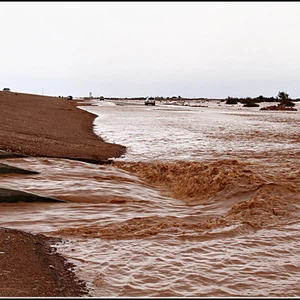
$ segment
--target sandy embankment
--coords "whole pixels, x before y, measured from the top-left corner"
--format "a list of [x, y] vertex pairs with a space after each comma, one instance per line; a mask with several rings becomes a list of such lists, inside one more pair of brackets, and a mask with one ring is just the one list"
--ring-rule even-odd
[[83, 161], [98, 162], [106, 161], [112, 157], [117, 157], [124, 153], [125, 147], [119, 145], [103, 142], [93, 131], [93, 121], [96, 116], [86, 111], [77, 108], [78, 101], [65, 100], [66, 98], [53, 97], [25, 94], [10, 92], [0, 92], [0, 149], [14, 152], [31, 156], [41, 156], [67, 158], [78, 159]]
[[[12, 92], [6, 92], [0, 91], [0, 148], [2, 157], [18, 155], [66, 158], [95, 163], [108, 163], [110, 158], [122, 155], [126, 150], [124, 146], [103, 142], [93, 131], [93, 121], [96, 116], [76, 107], [77, 102], [58, 97], [52, 97]], [[85, 284], [77, 280], [70, 268], [70, 264], [49, 246], [57, 241], [42, 235], [37, 235], [21, 231], [4, 228], [0, 228], [0, 297], [77, 297], [86, 295]], [[0, 202], [7, 202], [8, 191], [0, 187]], [[10, 168], [2, 164], [0, 173], [15, 172], [14, 168]], [[18, 193], [14, 192], [12, 200], [18, 201]], [[24, 201], [24, 195], [20, 195], [20, 201]], [[3, 194], [1, 199], [1, 189]]]

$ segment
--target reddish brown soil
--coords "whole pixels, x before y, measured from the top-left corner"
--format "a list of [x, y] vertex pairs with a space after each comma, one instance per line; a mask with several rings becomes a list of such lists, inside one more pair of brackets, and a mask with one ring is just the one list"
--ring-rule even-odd
[[0, 91], [0, 150], [10, 151], [31, 156], [41, 156], [65, 158], [77, 159], [85, 161], [96, 162], [106, 161], [110, 158], [119, 156], [125, 152], [125, 147], [119, 145], [103, 142], [93, 131], [93, 122], [96, 116], [86, 111], [80, 109], [76, 107], [78, 101], [68, 100], [65, 98], [35, 95], [20, 93]]
[[78, 297], [88, 294], [85, 283], [77, 279], [72, 270], [74, 266], [66, 261], [61, 255], [57, 253], [52, 245], [57, 241], [41, 234], [35, 235], [25, 232], [7, 228], [0, 228], [0, 297]]

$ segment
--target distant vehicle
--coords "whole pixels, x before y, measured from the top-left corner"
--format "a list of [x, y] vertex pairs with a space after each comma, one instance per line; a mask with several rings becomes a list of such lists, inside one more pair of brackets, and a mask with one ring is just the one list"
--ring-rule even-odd
[[4, 88], [3, 91], [10, 91], [10, 88]]
[[69, 100], [73, 100], [73, 96], [70, 95], [66, 98]]
[[145, 105], [155, 105], [155, 98], [153, 97], [147, 97], [144, 102]]

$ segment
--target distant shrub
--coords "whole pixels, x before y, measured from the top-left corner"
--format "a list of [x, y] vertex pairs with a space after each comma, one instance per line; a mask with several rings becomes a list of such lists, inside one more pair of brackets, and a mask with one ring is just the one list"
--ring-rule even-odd
[[228, 97], [225, 99], [227, 101], [224, 103], [229, 104], [237, 104], [238, 100], [236, 98]]
[[245, 107], [259, 107], [259, 104], [258, 104], [254, 102], [250, 102], [246, 103], [242, 106]]
[[291, 107], [295, 106], [295, 103], [292, 102], [291, 99], [283, 99], [280, 101], [280, 105], [285, 105], [283, 106]]
[[278, 98], [282, 100], [287, 99], [289, 99], [289, 94], [288, 94], [284, 92], [280, 92], [279, 90], [278, 94]]
[[248, 97], [244, 99], [242, 99], [244, 100], [240, 102], [244, 104], [243, 107], [259, 107], [259, 105], [255, 102], [258, 100], [254, 99], [253, 99], [249, 97]]

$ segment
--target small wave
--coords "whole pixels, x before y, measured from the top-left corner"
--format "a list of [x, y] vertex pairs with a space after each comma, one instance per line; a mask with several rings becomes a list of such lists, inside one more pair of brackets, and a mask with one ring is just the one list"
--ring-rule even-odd
[[[191, 211], [194, 206], [201, 205], [201, 213], [194, 214], [193, 218], [184, 216], [179, 217], [166, 214], [165, 216], [145, 216], [128, 219], [118, 222], [114, 221], [107, 225], [95, 224], [78, 227], [63, 228], [55, 233], [62, 235], [81, 236], [91, 238], [120, 239], [127, 238], [140, 238], [160, 235], [191, 236], [206, 238], [216, 229], [233, 234], [238, 234], [247, 230], [256, 230], [268, 226], [272, 226], [299, 218], [297, 205], [300, 199], [300, 189], [295, 175], [287, 172], [285, 176], [267, 173], [263, 172], [263, 168], [235, 160], [219, 160], [211, 162], [188, 162], [184, 161], [176, 162], [115, 162], [114, 166], [134, 174], [146, 183], [160, 190], [163, 195], [182, 200]], [[118, 195], [106, 198], [107, 203], [118, 204], [139, 202], [140, 205], [148, 204], [143, 200], [138, 200], [133, 197]], [[235, 227], [234, 232], [229, 228]]]
[[211, 228], [218, 226], [226, 225], [222, 218], [202, 218], [202, 220], [198, 222], [191, 222], [187, 219], [170, 216], [168, 217], [149, 217], [133, 218], [123, 222], [115, 223], [105, 226], [100, 226], [96, 224], [77, 227], [78, 228], [70, 227], [61, 229], [53, 233], [62, 236], [68, 235], [69, 236], [80, 236], [90, 238], [103, 238], [108, 239], [131, 238], [143, 238], [160, 234], [172, 234], [181, 235], [185, 233], [197, 232], [202, 233]]
[[131, 163], [116, 162], [117, 167], [131, 172], [135, 174], [143, 180], [161, 190], [162, 194], [176, 198], [181, 200], [188, 205], [194, 205], [215, 203], [226, 212], [223, 217], [227, 225], [235, 222], [247, 224], [254, 227], [261, 227], [267, 225], [274, 224], [280, 220], [289, 217], [293, 217], [298, 218], [298, 209], [297, 204], [300, 199], [300, 190], [299, 185], [298, 172], [286, 172], [284, 177], [280, 170], [267, 174], [261, 167], [257, 168], [253, 165], [235, 160], [220, 160], [212, 162], [163, 162], [149, 163], [145, 162]]
[[188, 162], [182, 161], [173, 163], [167, 162], [150, 163], [146, 162], [131, 163], [115, 162], [117, 167], [134, 173], [149, 184], [161, 189], [164, 195], [173, 197], [182, 200], [188, 205], [207, 204], [217, 200], [232, 198], [243, 193], [247, 193], [257, 190], [262, 184], [269, 183], [268, 179], [263, 177], [261, 174], [257, 174], [244, 163], [234, 160], [222, 160], [208, 163], [202, 162]]
[[230, 211], [227, 215], [227, 218], [232, 216], [234, 220], [239, 222], [248, 224], [254, 227], [262, 227], [273, 224], [274, 225], [283, 220], [290, 220], [290, 218], [300, 218], [298, 213], [299, 209], [298, 204], [300, 199], [299, 190], [291, 184], [268, 184], [262, 185], [252, 198], [246, 201], [243, 201], [237, 204], [233, 205]]

